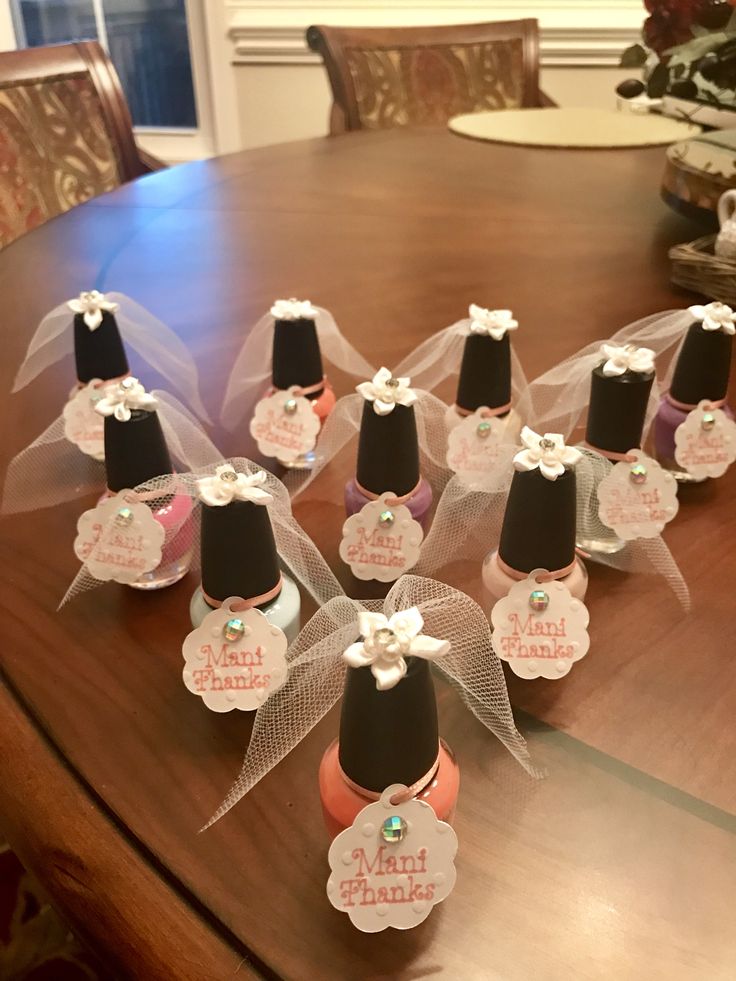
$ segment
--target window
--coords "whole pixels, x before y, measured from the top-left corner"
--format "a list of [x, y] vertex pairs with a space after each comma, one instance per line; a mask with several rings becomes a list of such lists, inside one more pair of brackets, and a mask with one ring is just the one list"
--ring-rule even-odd
[[121, 80], [136, 128], [162, 130], [197, 130], [198, 124], [187, 17], [186, 0], [12, 0], [11, 5], [18, 47], [28, 47], [86, 39], [97, 39], [107, 49]]

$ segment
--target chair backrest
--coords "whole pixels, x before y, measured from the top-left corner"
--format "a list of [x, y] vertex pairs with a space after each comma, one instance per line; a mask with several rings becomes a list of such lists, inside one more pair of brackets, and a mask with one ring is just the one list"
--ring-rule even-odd
[[454, 115], [465, 112], [543, 105], [543, 98], [539, 89], [539, 38], [537, 19], [463, 25], [399, 28], [347, 28], [312, 26], [306, 31], [309, 47], [323, 56], [334, 99], [331, 120], [331, 133], [360, 129], [375, 129], [443, 123]]
[[144, 173], [133, 136], [131, 119], [117, 73], [103, 49], [95, 40], [0, 53], [0, 248], [52, 217]]

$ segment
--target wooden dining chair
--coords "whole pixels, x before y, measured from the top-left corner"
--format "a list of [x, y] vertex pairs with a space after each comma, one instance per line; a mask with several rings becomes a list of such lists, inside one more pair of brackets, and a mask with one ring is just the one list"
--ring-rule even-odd
[[117, 73], [103, 48], [94, 40], [0, 53], [0, 249], [29, 230], [87, 200], [165, 165], [136, 147], [129, 111]]
[[539, 32], [536, 18], [462, 25], [396, 28], [346, 28], [322, 26], [309, 26], [306, 36], [309, 47], [322, 56], [332, 89], [333, 101], [330, 120], [331, 135], [359, 129], [378, 129], [443, 123], [456, 114], [475, 111], [555, 105], [539, 88]]

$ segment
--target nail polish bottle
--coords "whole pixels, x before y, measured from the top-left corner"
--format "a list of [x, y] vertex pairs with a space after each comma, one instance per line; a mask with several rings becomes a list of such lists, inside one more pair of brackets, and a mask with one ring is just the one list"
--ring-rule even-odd
[[[312, 404], [313, 410], [323, 424], [333, 409], [336, 401], [334, 391], [324, 373], [315, 320], [318, 311], [307, 301], [278, 300], [270, 310], [274, 316], [274, 330], [272, 352], [272, 391], [287, 390], [294, 386], [302, 389], [302, 393]], [[279, 461], [283, 466], [293, 469], [307, 469], [313, 465], [315, 458], [314, 450], [291, 461]]]
[[[230, 597], [239, 597], [264, 614], [274, 626], [281, 628], [290, 642], [298, 634], [300, 623], [300, 595], [294, 580], [281, 570], [267, 503], [259, 503], [247, 498], [247, 492], [239, 497], [234, 496], [226, 503], [206, 503], [215, 499], [201, 490], [201, 585], [195, 590], [190, 603], [190, 615], [193, 627], [198, 627], [206, 615]], [[231, 487], [235, 487], [232, 468], [218, 467], [216, 475], [210, 481], [223, 480]]]
[[[590, 449], [614, 463], [625, 458], [629, 450], [640, 448], [649, 397], [655, 376], [653, 351], [647, 348], [621, 347], [606, 343], [602, 347], [601, 363], [592, 370], [584, 449]], [[599, 520], [598, 513], [599, 501], [596, 487], [586, 488], [587, 507], [584, 519], [585, 532], [578, 537], [578, 546], [587, 553], [612, 554], [624, 547], [625, 542]]]
[[104, 295], [96, 291], [82, 292], [79, 298], [69, 302], [74, 310], [74, 349], [78, 388], [82, 388], [95, 378], [108, 382], [126, 377], [129, 373], [127, 356], [115, 317], [117, 304], [109, 302]]
[[332, 838], [351, 824], [362, 808], [380, 797], [381, 792], [393, 784], [400, 783], [415, 789], [414, 797], [431, 805], [439, 819], [452, 822], [459, 788], [459, 769], [453, 753], [439, 737], [435, 692], [428, 661], [418, 657], [407, 658], [407, 673], [394, 687], [379, 691], [370, 667], [348, 667], [341, 712], [339, 738], [329, 746], [322, 759], [319, 771], [319, 785], [325, 823]]
[[734, 326], [736, 315], [727, 305], [712, 302], [706, 306], [695, 306], [688, 308], [694, 319], [687, 332], [676, 363], [669, 391], [662, 397], [655, 421], [655, 442], [657, 459], [662, 466], [671, 471], [679, 482], [699, 482], [675, 462], [675, 432], [702, 400], [707, 399], [733, 419], [732, 409], [725, 403], [729, 380]]
[[[388, 369], [382, 367], [371, 382], [362, 383], [357, 389], [366, 400], [363, 406], [357, 456], [356, 477], [347, 482], [345, 489], [345, 508], [348, 516], [357, 513], [372, 500], [389, 491], [401, 499], [416, 521], [425, 526], [432, 500], [432, 487], [420, 474], [419, 449], [414, 404], [416, 397], [409, 387], [409, 379], [394, 379]], [[402, 398], [407, 404], [400, 404]]]
[[[128, 377], [118, 384], [109, 386], [96, 408], [104, 417], [105, 464], [107, 477], [107, 489], [101, 500], [127, 489], [131, 489], [154, 478], [173, 474], [172, 462], [155, 407], [156, 400], [147, 394], [136, 378]], [[192, 504], [188, 494], [167, 492], [158, 498], [145, 502], [167, 533], [167, 540], [163, 547], [161, 564], [129, 585], [144, 590], [159, 589], [177, 582], [185, 575], [190, 565], [193, 542], [193, 533], [191, 516]], [[124, 422], [109, 411], [114, 405], [123, 407], [128, 417]]]
[[[576, 555], [576, 476], [572, 466], [567, 466], [554, 478], [545, 476], [541, 468], [520, 469], [517, 461], [522, 454], [517, 454], [514, 473], [506, 504], [498, 548], [487, 555], [482, 568], [482, 581], [492, 605], [507, 594], [515, 583], [524, 579], [535, 569], [545, 569], [566, 585], [574, 597], [583, 600], [588, 580], [586, 568]], [[580, 456], [579, 452], [563, 445], [557, 436], [565, 450]], [[546, 434], [540, 441], [547, 442], [551, 434]], [[529, 431], [524, 428], [522, 438]]]
[[448, 431], [454, 428], [466, 417], [482, 407], [488, 408], [491, 414], [506, 422], [504, 435], [508, 442], [517, 442], [523, 422], [511, 405], [512, 399], [511, 345], [508, 331], [519, 326], [508, 311], [492, 311], [471, 305], [470, 310], [471, 321], [470, 332], [465, 340], [455, 403], [448, 408], [445, 418]]

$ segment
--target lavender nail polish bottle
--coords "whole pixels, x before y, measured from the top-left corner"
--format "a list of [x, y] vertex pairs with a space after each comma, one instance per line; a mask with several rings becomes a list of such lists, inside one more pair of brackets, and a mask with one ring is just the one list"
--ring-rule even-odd
[[661, 399], [655, 422], [655, 442], [657, 458], [661, 465], [672, 472], [679, 482], [698, 482], [694, 477], [677, 464], [675, 457], [675, 432], [702, 400], [707, 399], [733, 419], [733, 412], [725, 402], [728, 387], [732, 350], [733, 335], [736, 330], [736, 314], [725, 304], [711, 303], [705, 306], [695, 306], [688, 308], [694, 319], [688, 330], [678, 357], [669, 391]]

